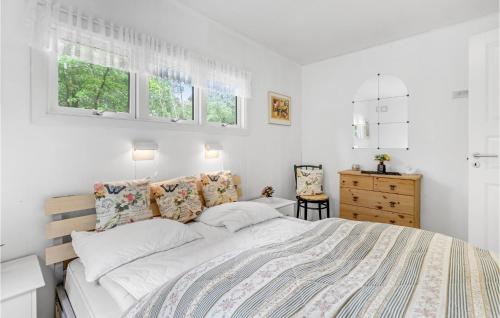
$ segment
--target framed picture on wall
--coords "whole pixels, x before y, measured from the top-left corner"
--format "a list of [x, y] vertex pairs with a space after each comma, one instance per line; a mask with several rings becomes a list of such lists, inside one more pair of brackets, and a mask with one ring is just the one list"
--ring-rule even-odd
[[268, 101], [269, 123], [274, 124], [287, 125], [291, 125], [291, 98], [288, 96], [273, 92], [268, 92]]

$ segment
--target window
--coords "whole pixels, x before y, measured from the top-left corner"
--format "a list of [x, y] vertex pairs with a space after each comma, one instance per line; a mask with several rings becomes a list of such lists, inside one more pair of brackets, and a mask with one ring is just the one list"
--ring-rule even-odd
[[212, 90], [208, 92], [207, 101], [207, 123], [217, 123], [223, 126], [230, 125], [238, 125], [238, 97], [224, 92]]
[[216, 86], [209, 89], [194, 86], [188, 81], [176, 80], [132, 72], [94, 64], [65, 55], [61, 55], [51, 61], [50, 84], [51, 97], [50, 110], [59, 114], [65, 114], [116, 118], [177, 123], [185, 123], [200, 127], [204, 126], [219, 127], [245, 128], [244, 113], [244, 99], [234, 95], [226, 87]]
[[99, 112], [130, 113], [130, 73], [126, 72], [120, 70], [84, 62], [63, 55], [58, 58], [58, 105], [61, 107], [90, 110]]
[[149, 80], [149, 113], [151, 117], [170, 119], [173, 121], [183, 120], [182, 121], [194, 121], [194, 88], [188, 83], [155, 77], [151, 77]]

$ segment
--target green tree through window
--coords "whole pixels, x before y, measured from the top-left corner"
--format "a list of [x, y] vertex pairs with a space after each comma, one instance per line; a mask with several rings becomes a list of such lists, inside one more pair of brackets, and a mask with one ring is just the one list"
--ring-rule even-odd
[[194, 106], [193, 99], [193, 88], [190, 84], [178, 81], [153, 77], [149, 78], [149, 107], [150, 115], [161, 118], [167, 118], [185, 120], [194, 120], [194, 115], [193, 110]]
[[209, 122], [225, 124], [230, 125], [237, 125], [237, 100], [236, 96], [213, 90], [211, 90], [208, 95], [207, 106], [207, 121]]
[[[60, 107], [93, 110], [101, 112], [130, 113], [131, 108], [130, 101], [131, 88], [141, 102], [143, 98], [136, 91], [136, 85], [130, 86], [130, 79], [131, 73], [113, 68], [85, 62], [62, 54], [58, 59], [58, 102]], [[148, 101], [149, 115], [158, 118], [181, 120], [195, 120], [195, 100], [194, 102], [195, 88], [189, 83], [152, 76], [146, 79], [148, 83]], [[206, 122], [228, 125], [238, 125], [238, 98], [225, 90], [215, 87], [208, 90], [206, 104], [196, 106], [206, 110]]]
[[86, 109], [94, 109], [98, 111], [122, 112], [126, 113], [129, 112], [129, 93], [130, 73], [112, 68], [88, 63], [63, 55], [58, 58], [58, 101], [60, 106], [66, 107]]

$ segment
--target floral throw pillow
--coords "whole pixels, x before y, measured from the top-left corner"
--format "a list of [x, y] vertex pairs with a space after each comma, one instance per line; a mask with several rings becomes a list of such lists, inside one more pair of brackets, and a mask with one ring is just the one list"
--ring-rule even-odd
[[304, 169], [297, 169], [297, 195], [314, 195], [323, 193], [322, 189], [323, 179], [323, 170], [321, 169], [310, 170]]
[[148, 178], [142, 180], [96, 183], [94, 186], [94, 191], [96, 202], [96, 231], [103, 231], [125, 223], [130, 223], [135, 221], [147, 219], [153, 216], [149, 205], [150, 195], [150, 182]]
[[185, 177], [152, 184], [152, 193], [159, 207], [160, 212], [163, 217], [185, 223], [198, 217], [202, 211], [202, 204], [197, 190], [196, 179], [195, 177]]
[[218, 171], [220, 172], [204, 173], [201, 174], [201, 180], [205, 205], [208, 207], [210, 207], [230, 202], [235, 202], [238, 200], [238, 196], [236, 188], [233, 181], [232, 175], [230, 171]]

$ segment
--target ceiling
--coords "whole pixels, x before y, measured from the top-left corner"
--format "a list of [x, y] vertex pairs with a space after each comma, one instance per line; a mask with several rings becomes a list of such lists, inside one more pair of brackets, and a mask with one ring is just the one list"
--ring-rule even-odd
[[498, 11], [498, 0], [492, 0], [288, 0], [177, 0], [178, 2], [243, 35], [301, 64], [307, 64], [403, 38], [430, 30], [476, 18]]

